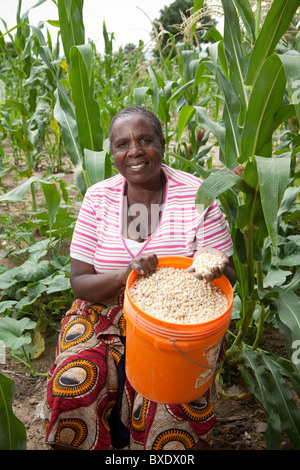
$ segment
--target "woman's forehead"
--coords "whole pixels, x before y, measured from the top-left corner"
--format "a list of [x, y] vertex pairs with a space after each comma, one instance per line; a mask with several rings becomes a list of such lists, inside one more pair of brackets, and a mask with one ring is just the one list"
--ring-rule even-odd
[[139, 130], [144, 133], [150, 133], [156, 135], [158, 135], [153, 122], [150, 117], [141, 113], [134, 113], [136, 114], [131, 114], [119, 116], [114, 122], [111, 131], [111, 135], [113, 139], [115, 132], [123, 132], [125, 133], [132, 129], [137, 131]]

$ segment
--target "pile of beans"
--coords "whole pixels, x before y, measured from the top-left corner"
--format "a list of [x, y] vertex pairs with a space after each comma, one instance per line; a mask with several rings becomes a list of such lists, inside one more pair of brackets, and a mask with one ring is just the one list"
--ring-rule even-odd
[[228, 301], [226, 296], [218, 286], [205, 280], [200, 280], [195, 277], [194, 274], [184, 269], [176, 269], [172, 267], [160, 267], [148, 277], [138, 277], [131, 286], [129, 290], [129, 294], [134, 303], [144, 312], [158, 319], [168, 322], [184, 324], [196, 324], [206, 322], [216, 318], [226, 311], [228, 307]]
[[197, 272], [201, 274], [202, 275], [209, 274], [211, 273], [213, 268], [217, 267], [221, 268], [224, 261], [222, 257], [213, 254], [211, 253], [206, 252], [199, 254], [194, 260], [192, 266], [195, 270]]

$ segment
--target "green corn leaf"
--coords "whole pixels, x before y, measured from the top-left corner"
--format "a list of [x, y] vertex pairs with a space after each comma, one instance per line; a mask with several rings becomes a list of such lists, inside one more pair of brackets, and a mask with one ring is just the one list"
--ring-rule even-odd
[[294, 16], [297, 9], [300, 5], [300, 0], [277, 0], [273, 2], [265, 20], [259, 35], [255, 43], [251, 56], [245, 82], [247, 86], [253, 86], [256, 80], [259, 75], [265, 61], [274, 51], [277, 44], [284, 34], [289, 26]]
[[266, 60], [257, 79], [253, 88], [249, 102], [247, 113], [246, 113], [244, 126], [241, 137], [241, 154], [237, 161], [242, 164], [254, 155], [272, 156], [272, 138], [274, 130], [274, 124], [277, 111], [281, 108], [283, 98], [285, 90], [286, 79], [283, 66], [281, 61], [277, 55], [273, 55]]
[[300, 450], [300, 412], [292, 396], [287, 383], [281, 374], [276, 362], [276, 358], [272, 358], [265, 354], [262, 354], [262, 358], [265, 366], [269, 373], [269, 379], [273, 397], [275, 399], [278, 406], [278, 413], [290, 441], [296, 450]]
[[150, 91], [150, 87], [145, 87], [147, 86], [143, 87], [134, 88], [133, 91], [134, 98], [137, 105], [142, 105], [145, 95]]
[[300, 61], [300, 53], [294, 50], [278, 56], [283, 64], [289, 87], [291, 95], [292, 102], [295, 107], [296, 113], [300, 123]]
[[152, 91], [153, 99], [154, 111], [157, 115], [158, 114], [159, 106], [159, 88], [156, 75], [152, 67], [150, 65], [147, 69], [152, 82]]
[[268, 429], [265, 434], [265, 439], [269, 450], [279, 450], [281, 445], [281, 424], [278, 410], [278, 406], [273, 396], [272, 389], [266, 373], [265, 368], [258, 354], [246, 347], [244, 347], [241, 352], [242, 355], [245, 360], [246, 366], [252, 371], [254, 375], [250, 374], [244, 366], [241, 370], [243, 376], [249, 389], [255, 396], [262, 405], [266, 412], [267, 416]]
[[82, 150], [85, 148], [95, 151], [102, 151], [103, 139], [102, 129], [100, 125], [100, 110], [99, 105], [94, 98], [93, 70], [93, 55], [91, 45], [87, 45], [75, 46], [71, 48], [70, 57], [72, 65], [69, 73], [69, 77], [72, 90], [72, 100], [75, 106], [75, 110], [80, 146]]
[[[56, 187], [53, 183], [47, 181], [37, 177], [31, 177], [23, 183], [12, 190], [8, 192], [1, 196], [0, 197], [0, 201], [18, 202], [22, 201], [28, 191], [29, 191], [31, 184], [37, 183], [41, 183], [43, 186], [43, 190], [44, 188], [47, 193], [47, 195], [54, 191], [53, 184]], [[45, 189], [49, 184], [53, 188], [49, 190]], [[55, 197], [56, 203], [57, 205], [58, 196], [56, 193]], [[56, 190], [58, 193], [57, 189]]]
[[109, 154], [104, 150], [99, 152], [95, 152], [84, 148], [84, 166], [88, 176], [91, 185], [110, 177], [111, 175], [111, 166]]
[[12, 380], [0, 373], [0, 450], [26, 450], [27, 447], [26, 442], [26, 429], [24, 425], [14, 414], [12, 408], [12, 402], [15, 388], [13, 380]]
[[178, 118], [177, 129], [177, 141], [180, 141], [183, 132], [188, 123], [193, 116], [195, 112], [195, 108], [193, 106], [185, 105], [180, 109], [180, 113]]
[[241, 29], [240, 31], [239, 18], [236, 9], [232, 0], [222, 0], [222, 2], [224, 13], [224, 39], [225, 53], [227, 57], [230, 80], [241, 105], [242, 111], [242, 115], [244, 115], [247, 108], [248, 98], [248, 93], [244, 84], [244, 80], [248, 65], [248, 60], [243, 50], [242, 46]]
[[0, 201], [18, 202], [23, 200], [21, 199], [23, 199], [30, 188], [31, 184], [35, 182], [39, 182], [40, 180], [39, 178], [35, 177], [31, 177], [23, 183], [12, 190], [8, 192], [1, 196], [0, 197]]
[[253, 41], [255, 37], [255, 20], [251, 6], [248, 0], [233, 0], [236, 7], [243, 21], [246, 30], [251, 40]]
[[54, 116], [58, 123], [59, 123], [64, 143], [66, 151], [75, 167], [82, 164], [82, 156], [79, 143], [78, 130], [77, 124], [75, 116], [74, 106], [73, 105], [65, 94], [63, 90], [63, 93], [59, 87], [55, 92], [56, 100], [54, 111]]
[[203, 181], [198, 190], [195, 201], [197, 205], [205, 210], [209, 206], [213, 200], [229, 189], [236, 185], [243, 189], [244, 189], [244, 182], [240, 177], [230, 170], [226, 168], [216, 171]]
[[[193, 10], [192, 14], [194, 14], [203, 7], [204, 0], [194, 0], [194, 3]], [[191, 44], [193, 41], [193, 35], [195, 34], [195, 30], [196, 28], [197, 22], [195, 21], [192, 26], [191, 29]]]
[[284, 193], [288, 183], [290, 168], [290, 158], [268, 158], [256, 156], [257, 169], [261, 202], [265, 221], [270, 238], [274, 247], [275, 253], [277, 252], [277, 233], [278, 229], [277, 225], [278, 215], [278, 211], [282, 201]]
[[[298, 344], [300, 345], [300, 306], [299, 299], [296, 293], [291, 290], [284, 290], [277, 287], [277, 292], [279, 293], [277, 303], [277, 314], [281, 324], [288, 328], [290, 332], [288, 336], [284, 335], [286, 342], [286, 346], [292, 358], [296, 353], [293, 348], [293, 345]], [[300, 365], [299, 360], [295, 360], [294, 363], [299, 375], [299, 381], [300, 379]]]
[[70, 52], [71, 48], [75, 45], [80, 45], [85, 43], [85, 31], [84, 27], [82, 14], [83, 4], [83, 0], [58, 0], [58, 8], [60, 27], [62, 41], [65, 54], [68, 61], [70, 60]]
[[217, 139], [220, 146], [221, 152], [225, 152], [225, 129], [223, 125], [210, 119], [207, 114], [206, 109], [200, 106], [194, 106], [195, 109], [197, 113], [198, 123], [204, 127], [214, 135]]
[[79, 144], [78, 131], [76, 120], [74, 107], [60, 81], [60, 80], [52, 63], [52, 59], [48, 48], [43, 43], [44, 39], [40, 32], [37, 28], [32, 27], [34, 33], [40, 44], [43, 44], [37, 49], [40, 55], [52, 74], [57, 83], [57, 89], [54, 93], [56, 100], [54, 111], [54, 116], [60, 126], [66, 150], [74, 166], [76, 167], [82, 163], [82, 157]]
[[51, 229], [53, 222], [54, 224], [55, 217], [60, 204], [61, 198], [59, 191], [57, 189], [56, 185], [53, 183], [41, 183], [41, 186], [46, 200], [48, 216], [49, 218], [49, 225]]
[[219, 68], [216, 68], [216, 75], [217, 81], [224, 95], [224, 103], [223, 120], [226, 130], [225, 148], [224, 153], [220, 151], [220, 160], [229, 168], [234, 168], [236, 165], [236, 161], [240, 153], [240, 147], [241, 131], [238, 122], [240, 110], [240, 105], [231, 83], [231, 82], [227, 80]]

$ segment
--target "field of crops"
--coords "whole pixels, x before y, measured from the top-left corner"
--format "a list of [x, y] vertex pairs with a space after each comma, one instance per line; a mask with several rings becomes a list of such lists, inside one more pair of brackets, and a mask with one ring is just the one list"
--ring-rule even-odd
[[[260, 1], [223, 0], [224, 35], [214, 28], [207, 30], [205, 46], [194, 41], [197, 20], [201, 15], [203, 0], [194, 0], [193, 22], [187, 22], [185, 40], [179, 43], [174, 35], [157, 27], [152, 53], [146, 45], [113, 52], [113, 38], [103, 22], [104, 51], [97, 51], [94, 44], [87, 41], [82, 15], [83, 0], [58, 1], [58, 41], [54, 44], [45, 24], [42, 28], [29, 26], [28, 16], [16, 11], [16, 27], [7, 32], [4, 23], [0, 35], [0, 363], [2, 350], [33, 378], [40, 380], [36, 363], [45, 351], [48, 341], [57, 335], [62, 317], [73, 298], [69, 280], [70, 270], [69, 245], [82, 198], [89, 186], [116, 173], [108, 147], [109, 121], [120, 108], [133, 104], [145, 105], [157, 113], [163, 125], [166, 142], [165, 164], [202, 177], [203, 181], [195, 202], [206, 207], [217, 197], [227, 219], [234, 244], [234, 260], [237, 273], [234, 306], [227, 350], [216, 381], [220, 394], [238, 378], [265, 412], [266, 428], [264, 438], [267, 449], [281, 449], [282, 432], [292, 448], [300, 450], [300, 304], [299, 300], [300, 262], [300, 201], [299, 197], [300, 125], [300, 0], [273, 0], [264, 16]], [[0, 449], [26, 448], [26, 432], [23, 423], [17, 420], [9, 406], [13, 391], [13, 381], [1, 366], [0, 382], [0, 426], [4, 426], [4, 432], [0, 432]], [[272, 328], [281, 339], [282, 355], [274, 348], [265, 349], [265, 339]], [[169, 43], [167, 51], [160, 48], [161, 35], [168, 35]]]

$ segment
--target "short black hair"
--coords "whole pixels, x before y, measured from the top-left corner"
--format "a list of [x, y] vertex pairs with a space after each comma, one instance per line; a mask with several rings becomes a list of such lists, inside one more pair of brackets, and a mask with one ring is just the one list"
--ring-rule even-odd
[[153, 124], [155, 130], [160, 140], [164, 139], [164, 137], [161, 123], [159, 119], [156, 114], [149, 109], [143, 106], [133, 105], [134, 106], [129, 106], [118, 111], [116, 115], [112, 118], [109, 131], [109, 141], [111, 146], [111, 138], [113, 127], [115, 122], [118, 118], [128, 114], [136, 114], [140, 113], [145, 115], [149, 117]]

